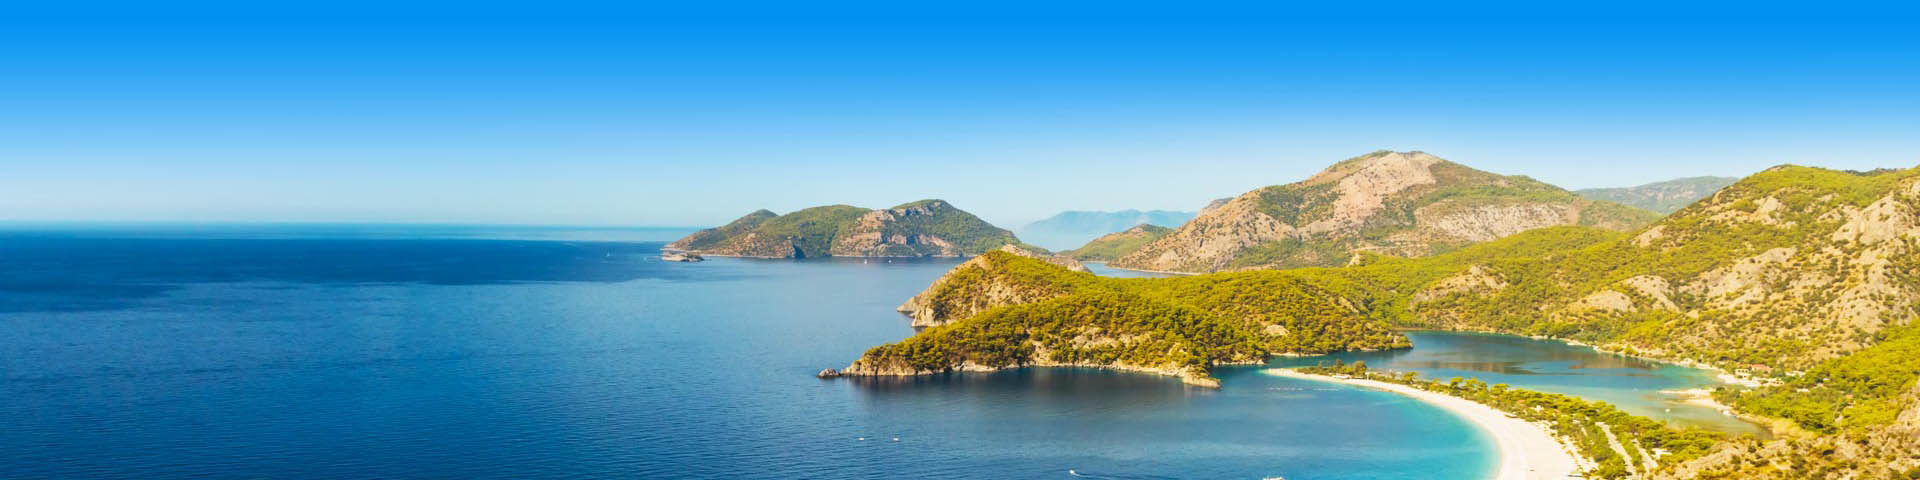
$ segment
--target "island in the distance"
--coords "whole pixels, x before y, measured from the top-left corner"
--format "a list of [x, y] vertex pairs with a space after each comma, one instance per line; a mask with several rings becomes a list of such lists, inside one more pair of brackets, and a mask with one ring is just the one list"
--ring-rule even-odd
[[942, 200], [928, 199], [904, 204], [887, 209], [869, 209], [846, 205], [812, 207], [780, 216], [768, 210], [758, 210], [722, 226], [701, 230], [667, 245], [667, 249], [704, 255], [771, 258], [858, 257], [961, 257], [978, 255], [1008, 245], [1020, 245], [1020, 240], [1011, 232], [997, 227]]

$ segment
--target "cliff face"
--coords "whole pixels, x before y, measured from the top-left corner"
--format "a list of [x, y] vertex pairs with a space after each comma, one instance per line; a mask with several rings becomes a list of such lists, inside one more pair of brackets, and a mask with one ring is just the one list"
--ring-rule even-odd
[[798, 258], [831, 256], [878, 257], [971, 256], [1020, 241], [1012, 233], [994, 226], [941, 200], [922, 200], [887, 209], [872, 210], [843, 205], [810, 208], [785, 215], [760, 210], [720, 227], [699, 231], [666, 247], [701, 254], [777, 258]]
[[1061, 253], [1079, 260], [1088, 261], [1112, 261], [1124, 256], [1155, 240], [1172, 233], [1173, 228], [1144, 224], [1140, 224], [1122, 231], [1103, 235], [1074, 250]]
[[1497, 175], [1471, 169], [1422, 152], [1382, 152], [1345, 160], [1301, 182], [1255, 190], [1203, 211], [1198, 217], [1168, 235], [1114, 261], [1113, 266], [1150, 270], [1190, 272], [1341, 265], [1351, 260], [1357, 251], [1415, 257], [1540, 227], [1563, 225], [1590, 225], [1623, 230], [1650, 222], [1654, 215], [1620, 205], [1583, 199], [1559, 188], [1524, 177]]

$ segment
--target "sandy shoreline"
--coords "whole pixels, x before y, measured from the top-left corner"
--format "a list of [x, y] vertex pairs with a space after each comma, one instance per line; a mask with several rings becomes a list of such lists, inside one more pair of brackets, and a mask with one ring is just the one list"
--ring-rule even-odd
[[1409, 386], [1372, 380], [1346, 379], [1302, 373], [1291, 369], [1264, 369], [1263, 374], [1307, 380], [1341, 383], [1402, 394], [1445, 409], [1470, 421], [1480, 427], [1494, 438], [1500, 454], [1494, 480], [1562, 479], [1579, 470], [1580, 462], [1571, 452], [1571, 448], [1552, 435], [1547, 427], [1509, 416], [1505, 413], [1488, 406], [1453, 396], [1422, 390]]

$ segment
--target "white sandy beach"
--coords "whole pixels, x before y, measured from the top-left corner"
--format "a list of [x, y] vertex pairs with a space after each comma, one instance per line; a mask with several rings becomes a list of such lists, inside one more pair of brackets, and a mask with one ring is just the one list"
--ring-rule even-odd
[[1509, 416], [1505, 413], [1491, 407], [1464, 399], [1440, 393], [1425, 391], [1409, 386], [1370, 380], [1338, 378], [1327, 376], [1305, 374], [1291, 369], [1265, 369], [1262, 373], [1284, 377], [1347, 384], [1402, 394], [1446, 409], [1474, 423], [1493, 436], [1501, 455], [1494, 480], [1565, 479], [1578, 470], [1580, 462], [1571, 452], [1571, 447], [1564, 444], [1551, 434], [1547, 427]]

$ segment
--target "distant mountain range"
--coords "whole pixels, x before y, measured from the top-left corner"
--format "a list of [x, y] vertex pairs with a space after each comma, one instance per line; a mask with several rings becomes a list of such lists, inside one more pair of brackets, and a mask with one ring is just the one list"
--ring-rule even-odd
[[1703, 176], [1676, 179], [1630, 187], [1582, 189], [1574, 192], [1582, 197], [1595, 200], [1609, 201], [1639, 208], [1662, 214], [1670, 214], [1740, 180], [1730, 177]]
[[704, 229], [670, 244], [665, 248], [709, 255], [774, 258], [847, 257], [917, 257], [930, 256], [953, 257], [978, 255], [1008, 245], [1021, 243], [1013, 233], [994, 226], [942, 200], [930, 199], [903, 204], [889, 209], [869, 209], [845, 205], [813, 207], [780, 216], [768, 210], [758, 210], [720, 227]]
[[1144, 224], [1166, 227], [1177, 227], [1196, 217], [1195, 212], [1158, 210], [1144, 211], [1130, 209], [1119, 211], [1065, 211], [1048, 218], [1028, 224], [1018, 230], [1020, 237], [1033, 244], [1053, 250], [1073, 249], [1103, 235], [1121, 231]]

